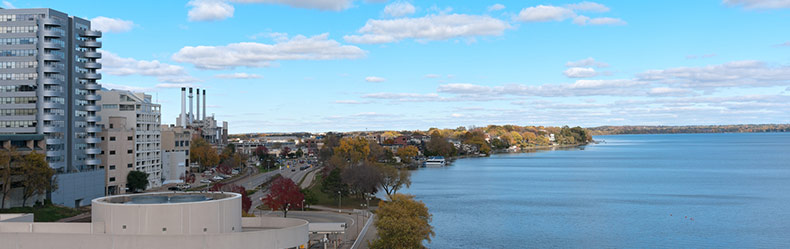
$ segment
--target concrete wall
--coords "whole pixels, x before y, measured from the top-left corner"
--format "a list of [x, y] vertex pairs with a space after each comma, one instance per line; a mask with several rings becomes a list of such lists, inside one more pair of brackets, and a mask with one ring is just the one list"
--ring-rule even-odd
[[52, 202], [55, 204], [71, 207], [75, 207], [75, 200], [81, 200], [77, 205], [82, 206], [89, 205], [92, 199], [104, 196], [105, 171], [103, 169], [97, 170], [76, 173], [60, 174], [55, 175], [58, 185], [58, 189], [52, 193]]

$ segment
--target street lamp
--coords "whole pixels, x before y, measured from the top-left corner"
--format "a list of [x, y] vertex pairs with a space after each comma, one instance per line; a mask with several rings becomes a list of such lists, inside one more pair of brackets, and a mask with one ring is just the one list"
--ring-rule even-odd
[[338, 199], [339, 197], [338, 201], [339, 200], [338, 205], [338, 209], [339, 211], [337, 212], [342, 212], [341, 207], [342, 198], [341, 191], [338, 191]]
[[303, 198], [302, 203], [302, 211], [304, 211], [304, 209], [305, 203], [304, 205], [305, 201]]

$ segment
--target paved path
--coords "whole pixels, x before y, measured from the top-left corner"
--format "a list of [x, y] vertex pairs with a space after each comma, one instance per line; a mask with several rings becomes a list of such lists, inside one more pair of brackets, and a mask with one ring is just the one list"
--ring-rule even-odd
[[320, 169], [316, 168], [317, 169], [313, 170], [309, 173], [308, 173], [306, 177], [300, 186], [300, 188], [304, 189], [309, 188], [313, 181], [315, 177], [316, 173], [320, 171]]
[[[344, 234], [336, 235], [330, 235], [330, 239], [340, 239], [342, 242], [339, 248], [347, 249], [351, 247], [356, 237], [361, 231], [366, 221], [365, 213], [359, 212], [355, 213], [350, 210], [345, 210], [341, 213], [337, 212], [337, 209], [330, 209], [331, 211], [289, 211], [287, 217], [307, 220], [308, 222], [315, 223], [329, 223], [339, 222], [346, 223], [348, 226]], [[309, 234], [311, 246], [310, 248], [323, 248], [322, 244], [317, 242], [325, 235], [317, 234]], [[257, 210], [255, 214], [260, 215], [276, 217], [282, 217], [283, 213], [280, 211], [273, 211], [275, 212]]]
[[[253, 176], [256, 184], [255, 187], [267, 181], [276, 174], [278, 173], [284, 177], [290, 178], [293, 181], [298, 184], [300, 180], [310, 173], [316, 171], [316, 168], [312, 168], [307, 170], [299, 170], [297, 167], [296, 171], [292, 171], [286, 168], [284, 169], [266, 173], [264, 174], [272, 174], [265, 177]], [[260, 191], [258, 191], [252, 195], [250, 197], [252, 201], [252, 206], [253, 208], [257, 207], [262, 204], [261, 198], [265, 197], [269, 193], [268, 189], [263, 189]], [[258, 180], [266, 179], [262, 181]], [[246, 189], [252, 189], [251, 187]], [[261, 179], [256, 179], [260, 177]]]

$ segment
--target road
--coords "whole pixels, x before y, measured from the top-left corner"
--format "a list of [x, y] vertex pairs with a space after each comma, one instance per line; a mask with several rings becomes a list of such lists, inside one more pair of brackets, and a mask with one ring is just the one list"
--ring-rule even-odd
[[[295, 167], [296, 171], [291, 171], [291, 169], [285, 168], [281, 170], [277, 170], [254, 176], [248, 177], [250, 179], [241, 179], [237, 184], [244, 184], [245, 188], [252, 189], [265, 182], [278, 173], [284, 177], [289, 178], [298, 185], [302, 178], [310, 172], [316, 171], [316, 168], [312, 168], [305, 170], [298, 170], [300, 169]], [[254, 208], [262, 204], [260, 199], [264, 197], [268, 193], [268, 189], [264, 189], [266, 190], [258, 191], [250, 196], [252, 203], [252, 207]], [[247, 185], [252, 186], [247, 188]]]

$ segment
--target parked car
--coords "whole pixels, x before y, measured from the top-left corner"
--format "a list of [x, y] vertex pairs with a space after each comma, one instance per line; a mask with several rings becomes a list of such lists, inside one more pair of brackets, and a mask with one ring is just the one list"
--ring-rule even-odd
[[211, 181], [207, 179], [204, 179], [200, 180], [200, 183], [210, 183]]
[[170, 191], [182, 191], [182, 189], [176, 186], [172, 186], [167, 189]]
[[211, 179], [215, 181], [219, 181], [224, 180], [224, 178], [218, 175], [219, 176], [215, 176]]
[[235, 169], [233, 170], [232, 170], [231, 174], [235, 175], [238, 174], [239, 174], [239, 170]]

